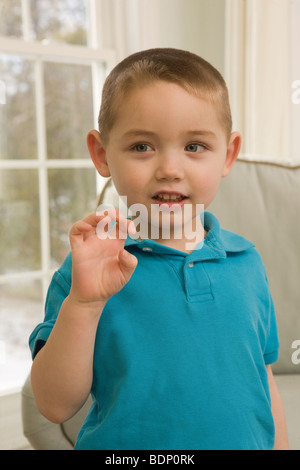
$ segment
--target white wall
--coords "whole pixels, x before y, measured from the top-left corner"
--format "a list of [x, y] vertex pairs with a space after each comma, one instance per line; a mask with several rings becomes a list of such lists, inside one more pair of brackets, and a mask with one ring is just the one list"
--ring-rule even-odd
[[156, 47], [174, 47], [189, 50], [200, 55], [211, 63], [224, 74], [225, 36], [225, 0], [114, 0], [115, 12], [117, 19], [115, 35], [117, 39], [118, 60], [136, 51]]
[[224, 49], [225, 27], [225, 0], [160, 0], [159, 5], [159, 23], [160, 41], [163, 46], [168, 45], [189, 50], [201, 56], [210, 62], [223, 73], [224, 69]]

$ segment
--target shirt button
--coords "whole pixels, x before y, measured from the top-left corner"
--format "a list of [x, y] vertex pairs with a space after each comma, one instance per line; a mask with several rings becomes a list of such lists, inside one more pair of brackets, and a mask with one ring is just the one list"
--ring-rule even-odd
[[191, 261], [188, 265], [189, 268], [193, 268], [194, 267], [194, 263], [192, 262]]
[[144, 247], [143, 246], [142, 251], [147, 252], [151, 252], [154, 250], [150, 247]]

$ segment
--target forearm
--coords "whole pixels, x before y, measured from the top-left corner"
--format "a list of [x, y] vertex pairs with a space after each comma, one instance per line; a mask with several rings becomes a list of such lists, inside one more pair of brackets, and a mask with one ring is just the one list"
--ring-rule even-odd
[[267, 366], [267, 371], [268, 375], [269, 385], [271, 400], [272, 411], [275, 428], [275, 439], [274, 450], [289, 450], [289, 446], [287, 429], [285, 417], [284, 409], [281, 397], [279, 392], [271, 369], [271, 366]]
[[95, 338], [99, 319], [105, 304], [80, 305], [67, 297], [62, 305], [57, 321], [47, 342], [37, 355], [33, 362], [31, 374], [32, 386], [36, 402], [40, 412], [52, 422], [62, 422], [68, 419], [79, 410], [86, 400], [91, 389], [93, 370], [93, 361]]

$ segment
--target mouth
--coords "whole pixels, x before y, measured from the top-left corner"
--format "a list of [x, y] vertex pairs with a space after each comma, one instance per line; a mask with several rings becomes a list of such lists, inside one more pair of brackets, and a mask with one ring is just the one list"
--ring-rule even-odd
[[157, 192], [152, 198], [154, 201], [160, 205], [163, 204], [171, 205], [176, 204], [182, 205], [186, 202], [187, 198], [187, 196], [177, 192]]

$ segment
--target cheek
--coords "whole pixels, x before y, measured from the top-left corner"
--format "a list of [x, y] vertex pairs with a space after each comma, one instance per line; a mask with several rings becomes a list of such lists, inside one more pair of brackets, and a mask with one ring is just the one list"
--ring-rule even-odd
[[124, 169], [124, 171], [118, 171], [114, 173], [112, 171], [112, 178], [117, 191], [120, 196], [126, 196], [127, 200], [130, 205], [135, 203], [141, 191], [141, 189], [145, 187], [142, 176], [137, 174], [133, 171], [127, 170], [129, 169]]
[[198, 195], [198, 199], [207, 207], [212, 201], [215, 197], [218, 191], [219, 186], [221, 181], [221, 175], [215, 168], [214, 171], [209, 171], [209, 170], [198, 173], [199, 177], [194, 182]]
[[209, 192], [213, 191], [218, 188], [221, 178], [218, 173], [211, 171], [204, 171], [206, 172], [202, 172], [197, 181], [200, 191], [205, 192]]

